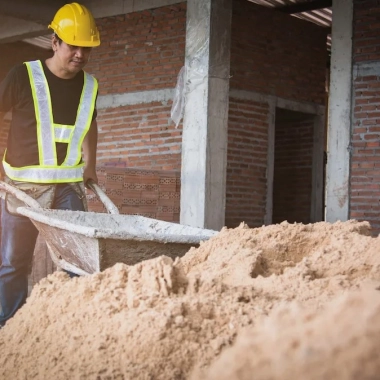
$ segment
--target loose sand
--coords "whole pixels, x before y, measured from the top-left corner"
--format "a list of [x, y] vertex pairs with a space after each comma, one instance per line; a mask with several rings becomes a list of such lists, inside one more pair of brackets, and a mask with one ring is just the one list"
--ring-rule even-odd
[[132, 266], [118, 264], [98, 274], [70, 280], [64, 273], [58, 272], [41, 281], [34, 289], [26, 304], [0, 333], [0, 379], [135, 379], [189, 379], [193, 380], [278, 379], [380, 379], [380, 238], [370, 238], [368, 223], [349, 222], [333, 224], [321, 223], [307, 225], [286, 223], [255, 229], [242, 225], [235, 229], [223, 229], [219, 234], [176, 261], [164, 256]]

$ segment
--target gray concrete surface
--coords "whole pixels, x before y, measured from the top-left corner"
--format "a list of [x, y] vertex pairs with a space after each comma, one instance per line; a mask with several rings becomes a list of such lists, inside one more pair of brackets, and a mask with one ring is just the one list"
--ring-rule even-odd
[[352, 24], [353, 16], [353, 0], [334, 0], [333, 5], [332, 45], [331, 60], [330, 88], [328, 118], [328, 138], [326, 180], [326, 205], [325, 218], [327, 222], [346, 221], [349, 217], [350, 164], [351, 156], [352, 104], [352, 40], [353, 28]]
[[182, 149], [181, 192], [181, 223], [197, 227], [219, 229], [224, 225], [225, 210], [228, 111], [229, 99], [230, 54], [231, 32], [232, 0], [206, 0], [201, 2], [194, 0], [189, 0], [187, 4], [186, 65], [185, 81], [186, 85], [186, 100], [184, 120]]

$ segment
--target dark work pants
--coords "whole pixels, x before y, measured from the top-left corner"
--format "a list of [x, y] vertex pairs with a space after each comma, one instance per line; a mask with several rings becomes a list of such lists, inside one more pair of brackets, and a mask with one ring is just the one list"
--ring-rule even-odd
[[[2, 200], [1, 215], [1, 256], [0, 279], [0, 325], [4, 325], [17, 311], [21, 306], [25, 303], [28, 291], [28, 270], [32, 262], [36, 240], [38, 235], [38, 231], [29, 218], [19, 215], [10, 214], [7, 210], [4, 200]], [[83, 201], [70, 184], [57, 184], [52, 208], [56, 209], [78, 211], [84, 211]]]

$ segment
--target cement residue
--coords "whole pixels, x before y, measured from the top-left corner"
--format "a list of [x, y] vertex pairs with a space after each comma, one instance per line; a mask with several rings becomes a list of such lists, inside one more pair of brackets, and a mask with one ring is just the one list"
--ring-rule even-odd
[[[40, 282], [25, 305], [0, 333], [0, 379], [190, 379], [249, 379], [255, 373], [255, 379], [322, 378], [319, 366], [328, 357], [331, 369], [334, 362], [344, 365], [343, 372], [326, 372], [328, 379], [370, 379], [372, 373], [379, 373], [379, 320], [380, 294], [376, 290], [380, 285], [380, 258], [378, 254], [380, 239], [369, 237], [369, 224], [350, 221], [345, 223], [304, 225], [283, 224], [255, 229], [243, 225], [236, 229], [227, 229], [174, 262], [169, 257], [161, 257], [132, 266], [118, 264], [102, 273], [70, 280], [64, 273], [57, 273]], [[361, 292], [330, 305], [329, 301], [355, 291]], [[366, 363], [361, 373], [356, 372], [360, 362]], [[257, 360], [252, 358], [259, 346]], [[337, 320], [343, 323], [337, 330]], [[235, 358], [232, 366], [230, 357]]]
[[119, 239], [126, 239], [132, 236], [141, 236], [155, 238], [163, 238], [167, 237], [168, 241], [176, 241], [184, 243], [188, 241], [198, 243], [202, 237], [207, 238], [215, 236], [216, 231], [197, 228], [150, 218], [143, 217], [138, 215], [129, 215], [98, 213], [90, 212], [61, 210], [45, 209], [38, 210], [27, 208], [21, 208], [17, 211], [35, 221], [44, 223], [49, 226], [59, 227], [60, 228], [89, 236], [93, 236], [105, 238], [112, 237]]

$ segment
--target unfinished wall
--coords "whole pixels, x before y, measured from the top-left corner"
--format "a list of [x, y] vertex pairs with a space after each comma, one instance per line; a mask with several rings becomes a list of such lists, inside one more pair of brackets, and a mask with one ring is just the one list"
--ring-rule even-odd
[[[111, 105], [99, 110], [99, 130], [98, 163], [126, 167], [135, 167], [155, 169], [180, 169], [181, 125], [177, 130], [170, 118], [171, 100], [161, 100], [163, 91], [172, 92], [177, 82], [177, 75], [184, 64], [186, 15], [186, 3], [185, 3], [96, 20], [103, 40], [99, 48], [93, 50], [87, 70], [99, 79], [99, 97], [109, 99], [110, 95], [119, 99]], [[148, 101], [153, 97], [156, 101]]]
[[[97, 168], [99, 185], [113, 201], [121, 214], [139, 215], [151, 218], [163, 220], [170, 222], [179, 222], [180, 194], [180, 172], [177, 171], [153, 170], [107, 167], [102, 166]], [[87, 191], [87, 197], [89, 210], [96, 212], [106, 212], [105, 208], [96, 196], [91, 191]]]
[[181, 160], [180, 156], [181, 148], [182, 130], [181, 125], [177, 130], [169, 120], [170, 114], [171, 104], [162, 104], [162, 102], [154, 102], [147, 104], [142, 104], [125, 106], [103, 110], [99, 110], [98, 122], [99, 128], [98, 159], [98, 164], [109, 166], [150, 168], [166, 170], [179, 169]]
[[231, 70], [231, 88], [257, 92], [294, 100], [324, 104], [325, 98], [325, 70], [327, 59], [326, 43], [327, 39], [327, 30], [318, 26], [272, 9], [256, 5], [245, 0], [234, 0], [234, 7], [232, 23]]
[[275, 132], [275, 149], [274, 172], [273, 197], [273, 223], [280, 223], [285, 220], [291, 223], [310, 223], [311, 211], [312, 177], [313, 149], [314, 117], [310, 115], [278, 109], [276, 113]]
[[353, 114], [352, 149], [350, 199], [350, 218], [370, 221], [375, 233], [380, 233], [380, 107], [380, 25], [378, 21], [380, 17], [380, 4], [377, 0], [364, 1], [354, 0], [354, 21], [353, 54], [354, 68], [353, 97]]
[[267, 146], [268, 116], [269, 108], [266, 102], [258, 102], [230, 98], [229, 113], [228, 151], [227, 162], [227, 177], [228, 181], [227, 185], [226, 202], [226, 226], [237, 226], [243, 221], [252, 227], [262, 225], [265, 212], [266, 186]]
[[[246, 223], [253, 227], [264, 224], [266, 198], [267, 196], [266, 178], [268, 147], [268, 125], [273, 115], [269, 105], [275, 103], [278, 98], [323, 105], [325, 101], [325, 70], [327, 57], [326, 42], [327, 31], [317, 26], [273, 10], [253, 4], [245, 0], [235, 0], [232, 20], [231, 77], [230, 88], [234, 95], [230, 100], [230, 110], [228, 160], [226, 212], [226, 224], [230, 227], [236, 226], [242, 219], [236, 209], [237, 203]], [[244, 139], [242, 144], [238, 139], [243, 130], [248, 139]], [[259, 111], [255, 102], [258, 97], [261, 99]]]
[[[93, 50], [87, 70], [99, 79], [98, 119], [99, 129], [98, 164], [103, 167], [138, 168], [153, 170], [181, 170], [181, 125], [176, 129], [170, 118], [171, 101], [178, 74], [184, 63], [186, 23], [186, 2], [124, 15], [96, 19], [101, 33], [102, 43], [100, 47]], [[264, 7], [260, 7], [245, 0], [235, 0], [232, 23], [231, 90], [238, 91], [231, 94], [228, 156], [226, 224], [232, 228], [243, 220], [253, 227], [264, 223], [266, 193], [267, 133], [270, 117], [270, 100], [276, 97], [323, 104], [326, 54], [326, 31], [312, 24]], [[250, 100], [242, 93], [259, 94], [263, 97], [260, 101]]]

